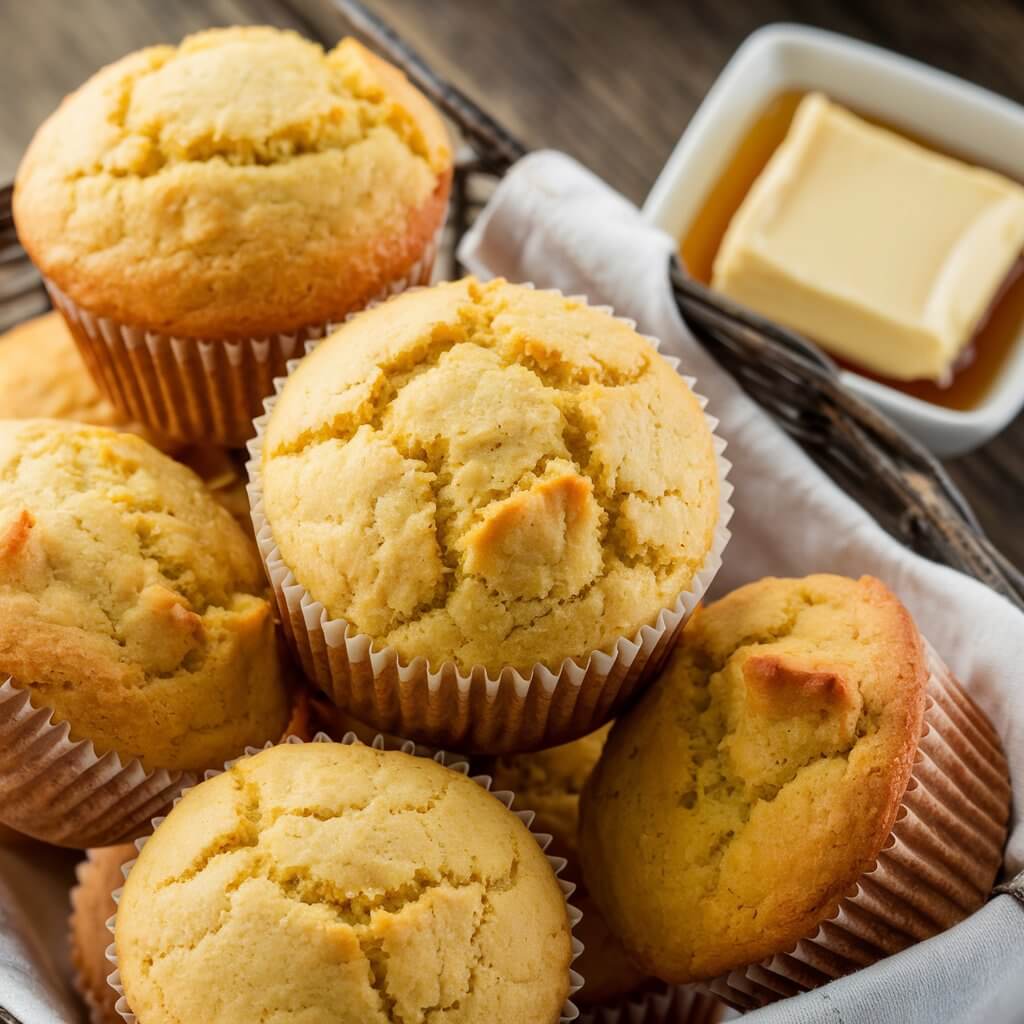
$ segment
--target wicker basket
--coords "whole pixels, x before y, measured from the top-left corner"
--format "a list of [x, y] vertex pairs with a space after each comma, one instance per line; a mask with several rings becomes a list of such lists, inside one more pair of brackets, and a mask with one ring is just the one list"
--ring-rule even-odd
[[[748, 311], [690, 279], [676, 261], [669, 272], [681, 314], [697, 338], [756, 401], [793, 437], [839, 486], [870, 511], [884, 528], [913, 550], [974, 577], [1024, 610], [1024, 576], [990, 543], [967, 502], [936, 459], [882, 415], [843, 388], [833, 361], [800, 336]], [[459, 90], [437, 76], [411, 48], [357, 0], [330, 0], [330, 4], [378, 51], [405, 70], [411, 80], [460, 128], [465, 142], [453, 181], [452, 212], [439, 262], [442, 273], [452, 277], [462, 271], [455, 256], [456, 246], [499, 179], [527, 149]], [[11, 210], [12, 186], [0, 187], [0, 331], [50, 308], [40, 280], [17, 241]], [[327, 36], [322, 19], [303, 18], [311, 35]], [[1020, 896], [1021, 878], [997, 889]], [[0, 1007], [0, 1024], [20, 1023]]]

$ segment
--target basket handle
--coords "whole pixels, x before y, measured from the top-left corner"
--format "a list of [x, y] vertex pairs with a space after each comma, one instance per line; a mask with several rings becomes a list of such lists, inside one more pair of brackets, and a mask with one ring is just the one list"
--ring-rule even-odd
[[834, 362], [805, 339], [714, 292], [690, 277], [674, 257], [670, 275], [678, 309], [696, 337], [740, 384], [843, 488], [875, 507], [896, 535], [911, 547], [977, 578], [1024, 610], [1024, 576], [992, 545], [967, 501], [936, 458], [882, 415], [843, 386]]
[[357, 0], [331, 0], [332, 6], [349, 21], [351, 25], [391, 61], [403, 69], [413, 84], [456, 123], [473, 147], [479, 164], [476, 169], [499, 176], [527, 153], [527, 147], [462, 91], [436, 75], [422, 57], [380, 18]]

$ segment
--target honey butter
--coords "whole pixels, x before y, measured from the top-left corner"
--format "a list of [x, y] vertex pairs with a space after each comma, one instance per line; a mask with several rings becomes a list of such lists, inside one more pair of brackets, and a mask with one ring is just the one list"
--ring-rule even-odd
[[713, 263], [712, 287], [763, 314], [812, 338], [829, 351], [875, 373], [897, 380], [947, 380], [958, 357], [971, 339], [1024, 248], [1024, 188], [1004, 177], [934, 152], [865, 121], [815, 92], [802, 99], [788, 132], [732, 218]]

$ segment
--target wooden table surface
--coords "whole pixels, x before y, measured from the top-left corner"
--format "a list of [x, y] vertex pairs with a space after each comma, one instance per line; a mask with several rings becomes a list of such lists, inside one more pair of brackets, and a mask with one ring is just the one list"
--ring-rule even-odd
[[[849, 5], [833, 0], [519, 0], [369, 0], [444, 76], [470, 93], [530, 146], [558, 146], [578, 158], [636, 202], [642, 201], [676, 140], [718, 72], [744, 37], [763, 23], [785, 20], [816, 24], [897, 50], [1024, 102], [1024, 67], [1017, 42], [1024, 38], [1024, 7], [1009, 0], [953, 0], [923, 4], [868, 0]], [[10, 179], [36, 126], [65, 94], [100, 66], [141, 45], [171, 41], [202, 27], [236, 23], [272, 23], [333, 39], [345, 28], [326, 0], [191, 0], [187, 3], [152, 0], [4, 0], [0, 5], [0, 37], [5, 43], [0, 80], [0, 182]], [[993, 443], [948, 465], [994, 540], [1018, 565], [1024, 566], [1024, 415]]]

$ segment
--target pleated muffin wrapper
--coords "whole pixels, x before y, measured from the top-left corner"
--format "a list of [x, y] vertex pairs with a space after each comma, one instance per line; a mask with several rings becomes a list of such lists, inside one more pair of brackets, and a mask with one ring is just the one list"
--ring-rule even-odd
[[[161, 437], [180, 443], [209, 443], [241, 448], [252, 435], [252, 419], [259, 414], [263, 399], [274, 392], [274, 379], [285, 372], [287, 361], [302, 352], [305, 341], [322, 338], [332, 328], [330, 323], [309, 326], [296, 331], [240, 340], [201, 340], [150, 331], [91, 314], [67, 295], [53, 281], [43, 278], [54, 305], [61, 312], [94, 379], [114, 406], [127, 420], [141, 423]], [[405, 276], [391, 282], [370, 300], [374, 302], [430, 281], [441, 234], [440, 230]]]
[[188, 773], [159, 769], [148, 771], [139, 759], [124, 760], [115, 752], [98, 755], [91, 740], [71, 740], [69, 722], [54, 723], [52, 709], [32, 705], [29, 691], [8, 678], [0, 684], [0, 821], [16, 830], [55, 845], [78, 848], [101, 847], [131, 840], [147, 829], [152, 817], [165, 812], [184, 788], [195, 783], [195, 776]]
[[[110, 1024], [111, 1016], [106, 1008], [101, 1003], [89, 980], [89, 972], [87, 967], [88, 951], [81, 948], [74, 938], [73, 922], [78, 911], [78, 894], [87, 883], [88, 873], [92, 864], [94, 850], [86, 850], [86, 857], [77, 864], [75, 872], [75, 884], [71, 890], [70, 899], [72, 910], [68, 920], [68, 948], [71, 962], [73, 986], [85, 1005], [88, 1014], [89, 1024]], [[107, 951], [104, 947], [104, 958]]]
[[653, 981], [642, 989], [607, 1004], [583, 1007], [580, 1016], [580, 1024], [717, 1024], [724, 1008], [721, 1001], [696, 986], [676, 985]]
[[[434, 670], [422, 656], [405, 661], [393, 647], [375, 648], [373, 639], [342, 618], [331, 618], [324, 606], [301, 585], [283, 558], [264, 510], [262, 474], [263, 445], [270, 416], [288, 379], [275, 379], [275, 393], [264, 401], [266, 412], [254, 421], [255, 435], [248, 443], [249, 497], [257, 543], [274, 593], [284, 631], [306, 674], [337, 705], [374, 728], [431, 745], [487, 754], [515, 753], [569, 742], [604, 725], [663, 664], [682, 626], [701, 601], [720, 568], [730, 533], [732, 484], [727, 480], [731, 464], [723, 455], [727, 443], [714, 433], [718, 420], [704, 412], [712, 436], [719, 483], [719, 513], [711, 547], [689, 588], [632, 636], [620, 636], [608, 650], [594, 650], [581, 660], [566, 658], [556, 672], [539, 662], [527, 675], [507, 665], [495, 676], [479, 665], [463, 672], [450, 660]], [[708, 401], [695, 390], [696, 379], [680, 374], [704, 410]], [[662, 356], [679, 373], [679, 359]], [[297, 360], [288, 363], [289, 375], [299, 366]], [[610, 306], [594, 307], [613, 316]], [[572, 296], [573, 301], [586, 303], [585, 296]], [[316, 341], [307, 343], [307, 353], [316, 348]], [[657, 351], [659, 340], [646, 338]], [[634, 329], [636, 323], [620, 318]]]
[[707, 990], [738, 1010], [749, 1010], [820, 986], [949, 929], [979, 908], [989, 896], [1001, 861], [1007, 831], [1010, 791], [1007, 763], [995, 730], [929, 644], [925, 645], [931, 675], [927, 687], [923, 729], [911, 776], [893, 828], [873, 867], [865, 872], [829, 916], [814, 931], [791, 948], [758, 963], [736, 969], [707, 983]]
[[[406, 740], [377, 735], [370, 746], [378, 750], [389, 750], [430, 759], [465, 776], [490, 793], [525, 825], [546, 855], [565, 899], [567, 916], [571, 933], [582, 918], [582, 914], [570, 901], [576, 885], [560, 877], [568, 861], [546, 853], [552, 839], [551, 835], [533, 831], [534, 811], [514, 808], [515, 796], [511, 791], [492, 791], [492, 778], [488, 775], [471, 775], [469, 761], [463, 756], [435, 750]], [[559, 1018], [560, 1024], [568, 1024], [579, 1019], [580, 1013], [571, 997], [583, 986], [583, 977], [571, 967], [583, 951], [582, 942], [572, 933], [568, 993]], [[127, 1024], [137, 1024], [137, 1018], [128, 1005], [119, 973], [116, 946], [112, 941], [105, 952], [114, 969], [107, 979], [118, 995], [116, 1010]], [[340, 742], [345, 745], [364, 745], [354, 732], [349, 732], [339, 741], [334, 741], [326, 733], [319, 733], [309, 742], [320, 743]], [[136, 849], [141, 852], [152, 833], [166, 818], [158, 817], [153, 820], [151, 834], [135, 840]], [[245, 758], [241, 757], [226, 763], [223, 770], [206, 771], [204, 781], [221, 774]], [[276, 745], [268, 742], [262, 747], [247, 747], [245, 757], [252, 756]], [[126, 863], [122, 870], [126, 881], [135, 862], [137, 857]], [[106, 923], [113, 937], [116, 926], [116, 914]], [[290, 735], [283, 743], [300, 744], [307, 741]], [[112, 893], [115, 904], [119, 904], [124, 886]], [[174, 801], [175, 806], [184, 792]]]

